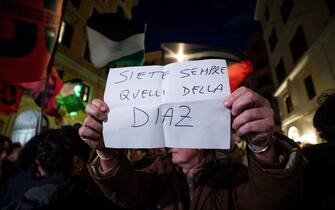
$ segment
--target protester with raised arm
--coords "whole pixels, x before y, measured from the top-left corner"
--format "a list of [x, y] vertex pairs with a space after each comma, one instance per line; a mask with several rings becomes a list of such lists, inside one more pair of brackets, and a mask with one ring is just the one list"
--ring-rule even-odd
[[274, 124], [274, 113], [268, 101], [257, 93], [245, 87], [240, 87], [224, 100], [224, 105], [231, 110], [232, 118], [232, 128], [238, 136], [246, 138], [248, 143], [247, 151], [248, 157], [248, 167], [232, 161], [228, 158], [218, 158], [214, 150], [172, 148], [169, 156], [157, 159], [151, 166], [139, 171], [133, 171], [125, 156], [116, 149], [105, 149], [102, 134], [103, 127], [102, 122], [107, 119], [109, 108], [106, 103], [98, 99], [93, 100], [86, 109], [88, 115], [79, 132], [83, 140], [91, 147], [96, 150], [96, 155], [89, 161], [89, 169], [92, 177], [107, 197], [119, 205], [129, 208], [141, 209], [146, 208], [173, 209], [206, 209], [211, 210], [220, 209], [227, 210], [232, 209], [279, 210], [299, 209], [300, 204], [301, 188], [302, 157], [300, 151], [294, 142], [283, 136], [273, 132]]

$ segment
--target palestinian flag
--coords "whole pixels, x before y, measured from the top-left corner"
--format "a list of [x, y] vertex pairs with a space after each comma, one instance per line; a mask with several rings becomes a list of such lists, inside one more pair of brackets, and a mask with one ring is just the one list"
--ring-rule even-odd
[[110, 67], [119, 64], [126, 66], [135, 66], [142, 65], [144, 61], [144, 42], [145, 36], [144, 32], [145, 28], [145, 24], [136, 24], [132, 21], [125, 18], [118, 14], [110, 13], [103, 13], [99, 14], [95, 14], [87, 20], [87, 34], [91, 61], [95, 67], [100, 68], [107, 65]]

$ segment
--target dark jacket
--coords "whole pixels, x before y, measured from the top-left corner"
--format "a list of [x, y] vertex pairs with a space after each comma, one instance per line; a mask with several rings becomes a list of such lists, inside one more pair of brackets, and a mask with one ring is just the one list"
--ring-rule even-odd
[[[251, 210], [282, 210], [299, 209], [301, 194], [302, 158], [300, 150], [287, 140], [280, 137], [275, 146], [284, 161], [275, 165], [267, 165], [257, 160], [252, 153], [248, 154], [248, 168], [238, 164], [230, 163], [226, 161], [218, 162], [214, 170], [206, 168], [204, 170], [212, 170], [212, 174], [208, 176], [206, 182], [198, 182], [192, 196], [192, 200], [189, 199], [188, 188], [185, 177], [178, 166], [172, 164], [169, 158], [158, 159], [149, 167], [140, 171], [133, 171], [128, 161], [122, 157], [115, 161], [115, 169], [103, 176], [99, 171], [99, 160], [93, 156], [89, 162], [89, 169], [92, 177], [107, 197], [123, 207], [141, 209], [156, 207], [159, 209], [183, 209], [228, 210], [235, 209], [242, 210], [246, 209]], [[230, 172], [231, 176], [227, 176], [226, 172]], [[225, 181], [222, 177], [226, 177]]]
[[6, 206], [16, 205], [16, 204], [23, 196], [26, 191], [32, 187], [44, 184], [48, 182], [44, 177], [40, 177], [36, 176], [36, 171], [32, 168], [30, 168], [30, 169], [19, 174], [9, 179], [6, 183], [0, 190], [0, 209], [4, 208]]
[[335, 174], [334, 167], [335, 169], [335, 160], [334, 156], [335, 148], [335, 143], [324, 143], [313, 145], [303, 148], [303, 155], [307, 160], [307, 164], [305, 164], [304, 171], [303, 199], [304, 201], [303, 205], [305, 210], [312, 210], [335, 209], [335, 184], [334, 180]]

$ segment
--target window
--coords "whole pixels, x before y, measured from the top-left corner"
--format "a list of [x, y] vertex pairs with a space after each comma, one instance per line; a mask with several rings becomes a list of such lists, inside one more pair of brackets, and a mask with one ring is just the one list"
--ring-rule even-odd
[[83, 90], [82, 96], [81, 97], [83, 101], [87, 103], [89, 99], [90, 89], [91, 88], [87, 85], [84, 85]]
[[58, 42], [67, 47], [70, 48], [73, 34], [74, 30], [73, 26], [64, 21], [62, 21], [59, 37]]
[[72, 2], [73, 6], [75, 6], [78, 10], [80, 7], [81, 0], [72, 0]]
[[293, 38], [290, 42], [290, 47], [294, 63], [296, 63], [299, 59], [304, 53], [307, 50], [308, 46], [305, 37], [304, 32], [302, 26], [299, 26], [296, 32], [296, 33]]
[[79, 83], [77, 83], [74, 87], [74, 91], [76, 96], [82, 99], [83, 102], [88, 102], [89, 98], [90, 91], [90, 87], [87, 85], [81, 82]]
[[289, 113], [293, 111], [294, 110], [291, 98], [288, 94], [284, 99], [286, 106], [287, 113]]
[[271, 34], [269, 38], [269, 44], [271, 52], [273, 51], [278, 41], [276, 34], [276, 33], [275, 29], [273, 29]]
[[335, 11], [335, 1], [333, 0], [326, 0], [328, 6], [329, 12], [331, 16], [334, 15]]
[[291, 12], [294, 5], [294, 1], [292, 0], [284, 0], [280, 8], [281, 16], [284, 24], [286, 23], [289, 17]]
[[257, 81], [258, 88], [261, 88], [270, 84], [271, 84], [271, 80], [269, 76], [268, 75], [264, 75], [260, 77], [259, 77]]
[[84, 55], [84, 59], [88, 61], [89, 62], [91, 62], [90, 58], [90, 54], [88, 42], [86, 42], [86, 45]]
[[[15, 120], [12, 133], [11, 138], [13, 142], [19, 142], [23, 145], [28, 141], [34, 136], [35, 136], [36, 132], [37, 125], [40, 118], [40, 112], [36, 110], [29, 110], [19, 114]], [[49, 124], [48, 120], [44, 115], [42, 118], [42, 129], [43, 129], [47, 128]]]
[[311, 75], [307, 76], [304, 80], [304, 83], [307, 93], [309, 100], [313, 99], [316, 95], [316, 93], [313, 81]]
[[268, 21], [270, 17], [270, 14], [269, 9], [267, 6], [265, 10], [265, 15], [266, 21]]
[[286, 73], [284, 64], [283, 59], [280, 59], [280, 60], [276, 68], [276, 72], [277, 80], [279, 84], [283, 82], [284, 81], [286, 77]]

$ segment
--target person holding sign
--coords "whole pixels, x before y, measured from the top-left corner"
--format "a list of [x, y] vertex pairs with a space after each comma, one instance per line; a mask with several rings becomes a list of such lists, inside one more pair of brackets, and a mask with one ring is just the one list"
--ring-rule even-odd
[[107, 197], [119, 205], [127, 208], [142, 209], [148, 208], [171, 209], [208, 209], [212, 210], [219, 209], [264, 209], [268, 210], [283, 209], [299, 209], [300, 189], [302, 166], [302, 155], [296, 144], [285, 137], [273, 132], [274, 124], [274, 113], [267, 100], [248, 88], [240, 87], [225, 99], [222, 105], [231, 110], [232, 118], [232, 128], [239, 136], [247, 138], [248, 167], [233, 162], [228, 159], [218, 159], [215, 154], [215, 150], [193, 149], [172, 148], [168, 157], [158, 159], [150, 166], [139, 171], [133, 171], [125, 156], [116, 149], [105, 148], [102, 133], [103, 128], [102, 122], [107, 120], [107, 114], [110, 110], [106, 103], [98, 99], [93, 100], [86, 109], [88, 115], [79, 131], [81, 137], [91, 148], [95, 149], [97, 155], [91, 158], [88, 166], [92, 177]]

